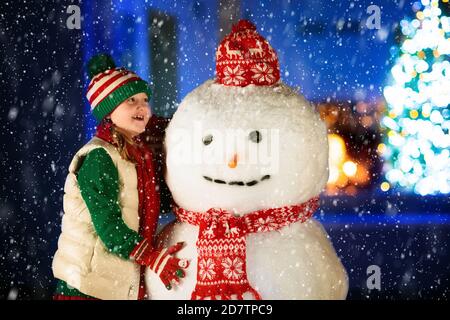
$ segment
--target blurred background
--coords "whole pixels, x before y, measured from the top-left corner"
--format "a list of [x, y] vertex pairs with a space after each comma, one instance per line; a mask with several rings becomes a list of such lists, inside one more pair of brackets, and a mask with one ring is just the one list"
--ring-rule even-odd
[[[329, 128], [330, 154], [330, 179], [321, 199], [321, 208], [315, 215], [324, 225], [350, 277], [349, 299], [448, 299], [450, 289], [450, 139], [449, 135], [450, 121], [450, 9], [448, 0], [355, 0], [205, 1], [100, 0], [96, 1], [7, 1], [0, 3], [0, 51], [1, 55], [0, 112], [0, 299], [50, 299], [56, 283], [51, 271], [51, 261], [56, 248], [61, 223], [63, 188], [69, 162], [74, 154], [94, 133], [95, 127], [85, 95], [87, 84], [86, 61], [98, 52], [109, 52], [119, 64], [134, 70], [143, 78], [151, 82], [155, 95], [151, 98], [155, 114], [169, 119], [185, 95], [207, 79], [214, 77], [216, 46], [240, 18], [250, 19], [278, 53], [283, 81], [297, 88], [314, 103]], [[372, 265], [380, 268], [380, 285], [373, 287], [373, 269]], [[161, 224], [173, 219], [171, 215], [162, 215]]]

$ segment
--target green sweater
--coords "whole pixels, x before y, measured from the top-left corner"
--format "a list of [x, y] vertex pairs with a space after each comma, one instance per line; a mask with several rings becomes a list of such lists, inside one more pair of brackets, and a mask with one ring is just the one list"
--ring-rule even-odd
[[[107, 249], [113, 254], [115, 254], [124, 259], [129, 259], [130, 254], [134, 248], [143, 238], [135, 231], [129, 228], [122, 219], [121, 209], [118, 201], [119, 195], [119, 184], [118, 171], [106, 150], [102, 148], [97, 148], [88, 153], [77, 175], [78, 183], [82, 197], [85, 202], [91, 216], [92, 221], [97, 234]], [[75, 296], [88, 297], [77, 290], [69, 287], [64, 281], [59, 280], [56, 290], [56, 294], [60, 294], [68, 296]]]

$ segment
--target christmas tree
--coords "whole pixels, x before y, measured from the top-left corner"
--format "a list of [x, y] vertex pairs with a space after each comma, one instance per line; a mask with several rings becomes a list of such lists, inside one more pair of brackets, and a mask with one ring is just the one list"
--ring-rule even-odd
[[402, 20], [400, 26], [403, 40], [400, 47], [393, 53], [397, 57], [390, 73], [390, 84], [384, 88], [384, 94], [387, 104], [387, 111], [381, 122], [386, 134], [384, 143], [378, 146], [385, 160], [384, 168], [385, 178], [380, 187], [384, 192], [395, 186], [421, 195], [434, 194], [445, 194], [450, 192], [450, 112], [449, 108], [450, 104], [450, 18], [448, 12], [449, 5], [448, 0], [423, 0], [414, 4], [415, 18]]

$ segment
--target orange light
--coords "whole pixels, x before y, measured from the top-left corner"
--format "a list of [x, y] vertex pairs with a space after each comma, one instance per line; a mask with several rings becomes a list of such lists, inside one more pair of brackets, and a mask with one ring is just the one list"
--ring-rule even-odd
[[359, 186], [367, 184], [370, 180], [370, 175], [367, 164], [359, 163], [348, 154], [344, 139], [338, 134], [328, 134], [329, 148], [329, 178], [327, 184], [327, 194], [332, 195], [339, 194], [339, 190], [348, 194], [355, 195], [358, 187]]
[[338, 135], [336, 134], [330, 134], [328, 135], [329, 147], [329, 152], [330, 162], [337, 165], [337, 164], [341, 164], [345, 159], [347, 152], [344, 139]]
[[361, 164], [360, 163], [357, 167], [357, 169], [356, 173], [354, 177], [352, 177], [352, 181], [357, 185], [364, 185], [368, 183], [370, 179], [370, 174], [366, 166]]
[[417, 110], [411, 110], [410, 112], [410, 116], [412, 119], [416, 119], [417, 118], [419, 114]]
[[384, 143], [380, 143], [377, 147], [377, 150], [379, 154], [383, 154], [386, 149], [386, 145]]
[[390, 188], [390, 184], [387, 182], [383, 182], [380, 186], [381, 190], [385, 192], [389, 190]]
[[369, 116], [363, 116], [361, 120], [361, 124], [366, 128], [367, 128], [373, 125], [373, 121], [371, 117]]
[[355, 162], [351, 161], [347, 161], [343, 164], [342, 169], [343, 167], [343, 171], [347, 177], [354, 177], [357, 171], [357, 165]]

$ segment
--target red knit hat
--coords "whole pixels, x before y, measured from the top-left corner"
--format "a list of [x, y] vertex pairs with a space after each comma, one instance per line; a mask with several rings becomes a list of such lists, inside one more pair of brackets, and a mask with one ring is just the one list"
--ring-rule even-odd
[[233, 25], [232, 32], [224, 38], [218, 47], [216, 54], [216, 71], [217, 77], [216, 81], [221, 84], [229, 86], [239, 86], [243, 87], [250, 84], [259, 85], [271, 85], [277, 82], [280, 78], [279, 62], [276, 53], [267, 41], [256, 30], [256, 26], [248, 20], [240, 20], [237, 24]]

